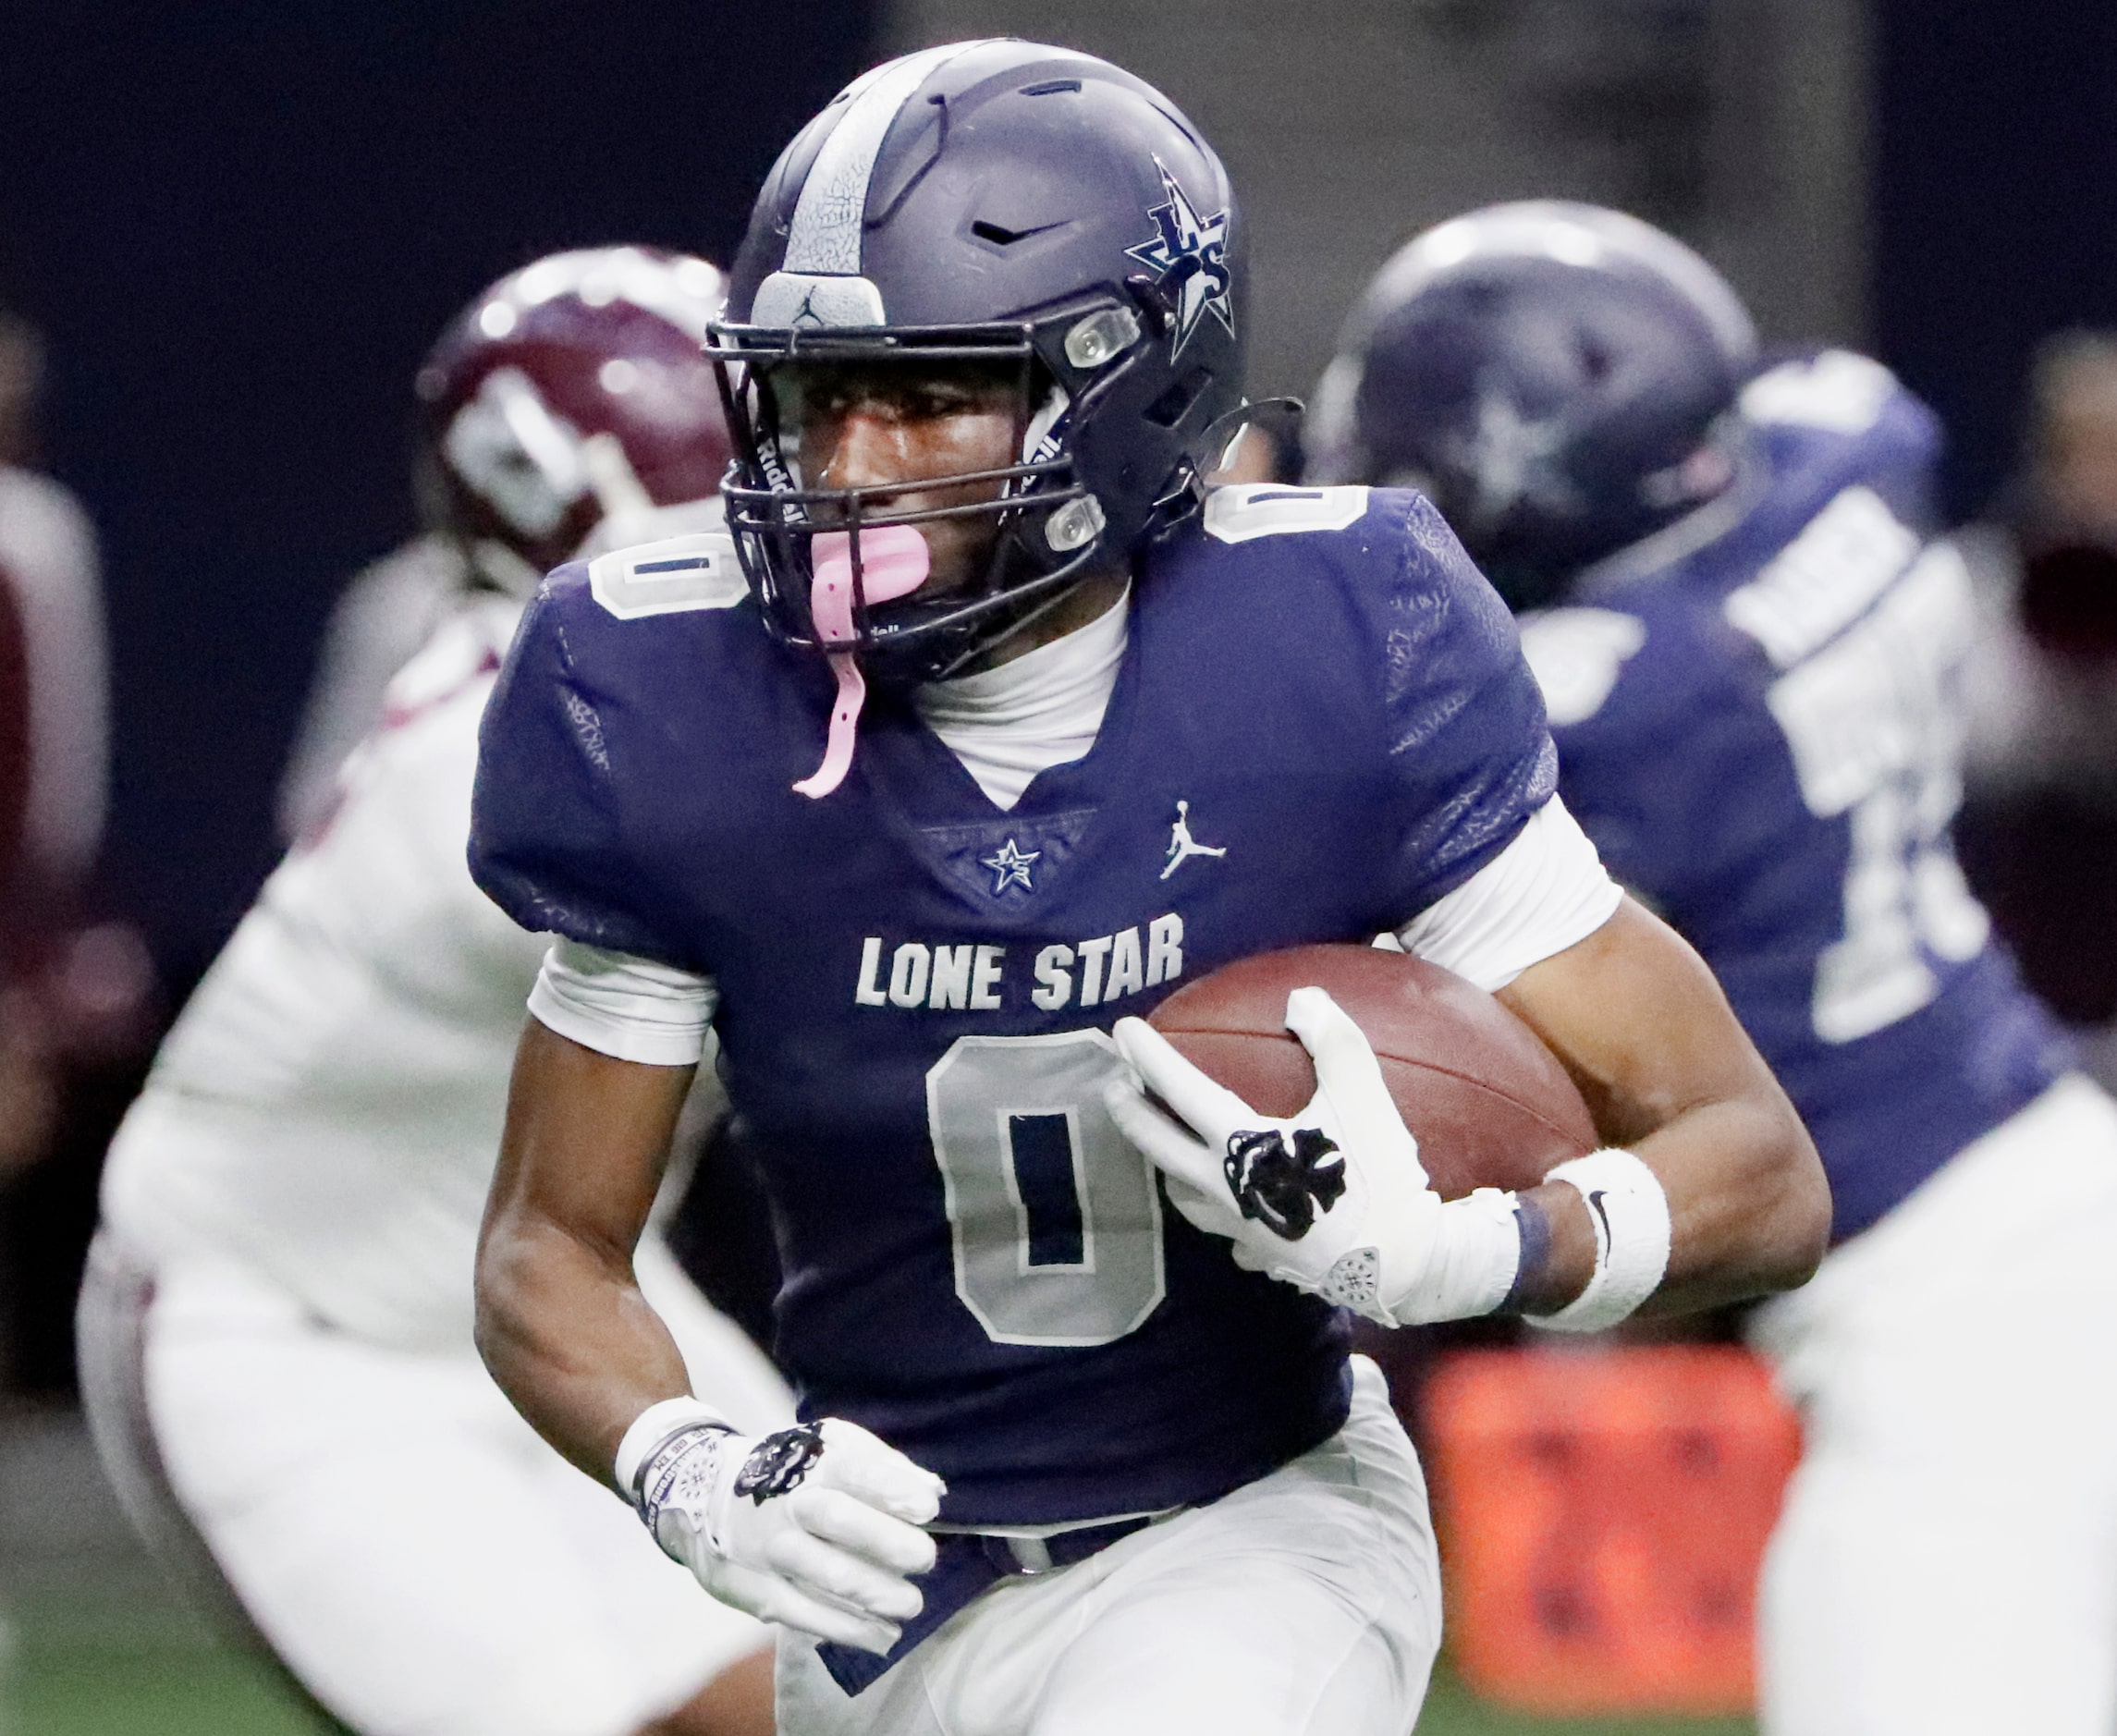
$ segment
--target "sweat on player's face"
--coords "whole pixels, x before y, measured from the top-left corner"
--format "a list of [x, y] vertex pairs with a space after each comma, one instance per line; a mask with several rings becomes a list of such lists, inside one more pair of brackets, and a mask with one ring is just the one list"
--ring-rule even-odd
[[[1004, 484], [997, 481], [894, 490], [889, 483], [916, 483], [1000, 470], [1018, 462], [1029, 417], [1030, 381], [1020, 361], [887, 361], [789, 363], [773, 370], [766, 382], [790, 459], [805, 486], [822, 489], [882, 489], [862, 500], [863, 514], [887, 517], [981, 505], [999, 498]], [[922, 590], [940, 595], [972, 581], [996, 540], [998, 523], [993, 514], [974, 513], [917, 520], [928, 545], [933, 568]], [[839, 509], [827, 500], [812, 508], [813, 523], [826, 529]]]

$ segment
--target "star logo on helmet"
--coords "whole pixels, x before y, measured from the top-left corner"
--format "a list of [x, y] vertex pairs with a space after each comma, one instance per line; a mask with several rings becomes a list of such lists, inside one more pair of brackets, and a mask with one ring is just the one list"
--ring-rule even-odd
[[1168, 201], [1146, 214], [1156, 226], [1155, 237], [1125, 251], [1155, 273], [1156, 285], [1171, 308], [1175, 329], [1171, 355], [1179, 355], [1208, 312], [1233, 335], [1230, 271], [1225, 258], [1229, 216], [1227, 209], [1203, 218], [1165, 165], [1156, 158]]
[[1480, 523], [1494, 523], [1523, 500], [1561, 505], [1573, 491], [1554, 461], [1562, 455], [1572, 432], [1562, 415], [1527, 418], [1503, 385], [1487, 379], [1479, 383], [1476, 432], [1456, 442], [1452, 458], [1475, 478], [1477, 494], [1472, 512]]
[[1014, 838], [1009, 837], [997, 854], [980, 859], [981, 864], [995, 872], [996, 881], [991, 892], [997, 897], [1015, 884], [1026, 889], [1034, 890], [1029, 866], [1040, 858], [1042, 851], [1022, 851]]

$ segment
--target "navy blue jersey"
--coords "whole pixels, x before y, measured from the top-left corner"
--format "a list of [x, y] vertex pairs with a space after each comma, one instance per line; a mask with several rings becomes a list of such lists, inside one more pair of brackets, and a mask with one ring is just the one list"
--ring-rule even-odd
[[713, 976], [726, 1083], [764, 1165], [784, 1263], [775, 1347], [809, 1414], [852, 1418], [948, 1479], [949, 1521], [988, 1523], [1066, 1521], [1213, 1498], [1304, 1450], [1340, 1426], [1348, 1400], [1342, 1317], [1311, 1297], [1234, 1266], [1227, 1244], [1191, 1229], [1106, 1114], [1099, 1094], [1116, 1064], [1107, 1028], [1221, 962], [1294, 943], [1361, 939], [1407, 920], [1494, 857], [1552, 791], [1556, 762], [1511, 619], [1429, 505], [1407, 492], [1221, 490], [1197, 524], [1142, 559], [1125, 660], [1094, 750], [1037, 776], [1012, 812], [1000, 811], [906, 703], [873, 695], [847, 783], [820, 801], [792, 792], [818, 759], [835, 687], [825, 665], [777, 646], [748, 602], [620, 618], [582, 567], [561, 568], [529, 612], [485, 717], [471, 855], [478, 882], [520, 923]]
[[1561, 791], [1612, 870], [1681, 929], [1705, 957], [1809, 1127], [1831, 1180], [1839, 1240], [1867, 1227], [1963, 1146], [2026, 1104], [2068, 1064], [2064, 1045], [2041, 1008], [2022, 989], [1955, 865], [1948, 829], [1959, 798], [1960, 666], [1972, 627], [1966, 576], [1953, 552], [1919, 535], [1939, 434], [1930, 414], [1875, 362], [1829, 351], [1761, 375], [1743, 399], [1755, 444], [1750, 470], [1719, 503], [1581, 587], [1579, 603], [1524, 621], [1524, 644], [1545, 689], [1561, 759]]

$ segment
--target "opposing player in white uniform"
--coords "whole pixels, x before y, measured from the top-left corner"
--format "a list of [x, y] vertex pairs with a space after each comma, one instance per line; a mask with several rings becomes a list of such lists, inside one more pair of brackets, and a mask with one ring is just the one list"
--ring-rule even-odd
[[[391, 688], [384, 724], [346, 764], [336, 805], [279, 867], [181, 1019], [113, 1150], [80, 1325], [83, 1388], [100, 1449], [135, 1523], [199, 1596], [262, 1640], [330, 1717], [369, 1736], [757, 1736], [772, 1727], [765, 1628], [709, 1597], [644, 1536], [629, 1508], [549, 1451], [487, 1378], [471, 1344], [472, 1250], [499, 1136], [510, 1058], [545, 943], [511, 924], [471, 883], [464, 855], [479, 718], [526, 593], [566, 554], [718, 514], [712, 495], [728, 448], [699, 338], [721, 295], [720, 274], [702, 261], [620, 248], [555, 255], [502, 280], [470, 307], [421, 372], [433, 486], [468, 580], [458, 605]], [[642, 1282], [677, 1328], [691, 1380], [756, 1428], [786, 1421], [789, 1400], [763, 1356], [698, 1298], [651, 1238], [639, 1257]]]

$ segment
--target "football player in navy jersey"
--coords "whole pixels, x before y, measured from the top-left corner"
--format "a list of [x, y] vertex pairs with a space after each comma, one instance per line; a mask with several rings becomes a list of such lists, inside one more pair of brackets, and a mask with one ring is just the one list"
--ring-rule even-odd
[[2117, 1722], [2117, 1296], [2102, 1277], [2117, 1219], [2117, 1107], [2078, 1073], [2044, 1010], [2022, 990], [1953, 861], [1962, 662], [1972, 632], [1966, 575], [1952, 548], [1926, 540], [1938, 431], [1931, 414], [1874, 361], [1834, 349], [1761, 368], [1748, 315], [1723, 279], [1671, 238], [1615, 212], [1536, 202], [1475, 211], [1413, 240], [1386, 265], [1357, 311], [1317, 400], [1312, 476], [1426, 489], [1516, 607], [1561, 758], [1560, 789], [1614, 873], [1697, 947], [1811, 1128], [1833, 1188], [1835, 1247], [1813, 1284], [1760, 1310], [1756, 1333], [1807, 1412], [1807, 1448], [1770, 1553], [1763, 1597], [1762, 1718], [1767, 1731], [1833, 1736], [2025, 1730], [2085, 1736]]
[[[1242, 229], [1219, 162], [1165, 97], [1094, 57], [1009, 40], [927, 49], [871, 71], [798, 135], [765, 184], [711, 340], [738, 441], [726, 534], [682, 537], [558, 569], [527, 615], [484, 720], [471, 850], [476, 878], [523, 926], [557, 934], [532, 998], [480, 1259], [480, 1341], [495, 1375], [556, 1447], [632, 1498], [659, 1542], [722, 1597], [780, 1624], [777, 1714], [786, 1731], [1401, 1733], [1414, 1720], [1440, 1628], [1424, 1481], [1372, 1364], [1346, 1356], [1347, 1309], [1396, 1324], [1522, 1310], [1575, 1328], [1796, 1284], [1821, 1252], [1828, 1197], [1800, 1123], [1693, 952], [1616, 888], [1559, 801], [1542, 707], [1504, 606], [1416, 494], [1201, 484], [1241, 423]], [[1360, 1032], [1315, 988], [1289, 1002], [1322, 1086], [1303, 1116], [1273, 1122], [1188, 1067], [1139, 1019], [1176, 984], [1261, 949], [1384, 932], [1502, 996], [1573, 1070], [1610, 1143], [1530, 1191], [1439, 1201]], [[746, 1436], [697, 1400], [631, 1278], [630, 1256], [706, 1026], [765, 1168], [785, 1265], [776, 1349], [801, 1392], [802, 1426]]]

